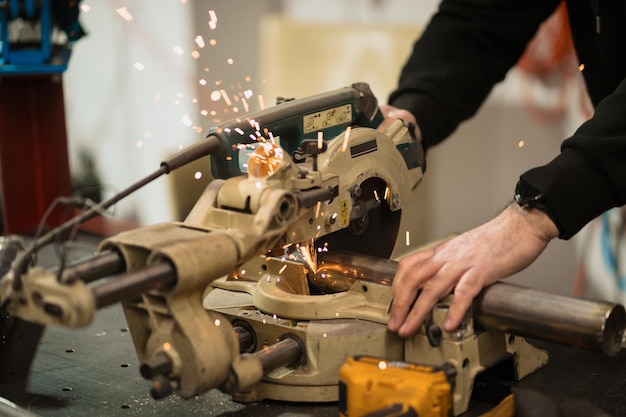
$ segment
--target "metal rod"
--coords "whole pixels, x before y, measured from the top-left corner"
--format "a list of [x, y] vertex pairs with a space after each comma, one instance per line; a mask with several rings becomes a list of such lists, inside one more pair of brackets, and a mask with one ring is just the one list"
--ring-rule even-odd
[[255, 340], [254, 336], [251, 331], [241, 325], [234, 325], [233, 329], [234, 329], [237, 334], [239, 346], [240, 348], [240, 352], [246, 352], [250, 349], [254, 347]]
[[[499, 282], [483, 289], [473, 303], [474, 323], [485, 329], [498, 330], [532, 338], [604, 352], [608, 355], [615, 355], [620, 349], [626, 325], [626, 311], [622, 305], [609, 302], [590, 300], [556, 294], [503, 282]], [[325, 279], [317, 277], [309, 278], [312, 285], [321, 282], [333, 282], [334, 288], [341, 290], [349, 288], [356, 279], [390, 286], [397, 267], [397, 262], [386, 260], [380, 263], [367, 256], [332, 251], [324, 254], [323, 260], [326, 265]], [[349, 274], [342, 278], [340, 272], [333, 275], [332, 280], [328, 280], [328, 270], [338, 270], [342, 268], [349, 270]], [[321, 274], [318, 268], [317, 275]]]
[[167, 262], [163, 262], [132, 272], [112, 277], [105, 283], [100, 284], [92, 288], [93, 295], [96, 302], [96, 307], [101, 308], [116, 302], [132, 299], [150, 290], [160, 289], [175, 284], [177, 279], [175, 270], [173, 266]]
[[266, 375], [272, 371], [281, 367], [297, 363], [302, 360], [303, 352], [303, 348], [301, 342], [294, 337], [289, 336], [278, 342], [271, 345], [253, 354], [260, 362], [262, 366], [264, 375]]
[[61, 281], [67, 283], [73, 282], [78, 279], [88, 283], [104, 277], [120, 273], [125, 270], [125, 263], [123, 258], [118, 252], [110, 251], [104, 251], [93, 256], [87, 259], [76, 262], [64, 269], [61, 276]]

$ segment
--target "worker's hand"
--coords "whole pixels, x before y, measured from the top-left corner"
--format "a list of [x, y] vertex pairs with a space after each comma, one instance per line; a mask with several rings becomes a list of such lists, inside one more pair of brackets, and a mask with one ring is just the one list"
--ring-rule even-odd
[[407, 110], [398, 108], [388, 105], [380, 105], [379, 108], [384, 118], [380, 125], [378, 126], [377, 130], [384, 133], [387, 129], [395, 120], [400, 119], [406, 122], [412, 123], [415, 127], [415, 135], [418, 140], [421, 141], [421, 132], [414, 116], [414, 115]]
[[443, 331], [452, 332], [460, 325], [473, 300], [484, 287], [522, 270], [532, 263], [544, 250], [551, 239], [558, 236], [558, 229], [545, 213], [537, 209], [523, 209], [513, 202], [494, 219], [489, 222], [429, 249], [406, 256], [400, 262], [392, 287], [393, 299], [388, 328], [403, 337], [408, 337], [416, 333], [426, 317], [439, 300], [454, 291], [454, 296], [443, 326]]

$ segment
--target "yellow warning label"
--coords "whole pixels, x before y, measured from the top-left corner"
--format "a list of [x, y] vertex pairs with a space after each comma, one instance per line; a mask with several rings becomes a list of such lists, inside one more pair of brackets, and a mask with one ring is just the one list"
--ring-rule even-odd
[[343, 200], [341, 203], [341, 225], [342, 227], [346, 227], [349, 223], [349, 215], [350, 217], [349, 209], [348, 200]]

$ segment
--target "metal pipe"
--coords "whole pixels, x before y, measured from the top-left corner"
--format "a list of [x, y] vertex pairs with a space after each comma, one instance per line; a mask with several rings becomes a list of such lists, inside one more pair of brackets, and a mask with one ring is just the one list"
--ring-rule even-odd
[[264, 375], [266, 375], [272, 371], [281, 367], [298, 363], [302, 360], [304, 350], [301, 342], [296, 338], [292, 336], [287, 336], [282, 340], [274, 344], [270, 345], [255, 353], [253, 355], [258, 359], [262, 366]]
[[594, 301], [551, 293], [507, 283], [498, 283], [484, 289], [475, 300], [473, 305], [475, 323], [486, 329], [494, 329], [523, 336], [533, 337], [592, 350], [599, 350], [611, 356], [620, 351], [626, 320], [626, 314], [623, 305], [599, 301]]
[[[608, 355], [615, 355], [620, 349], [626, 325], [626, 313], [624, 307], [619, 304], [560, 295], [502, 282], [498, 282], [484, 289], [476, 298], [473, 305], [474, 323], [485, 329], [498, 330], [532, 338], [604, 352]], [[397, 269], [397, 262], [389, 260], [380, 263], [378, 259], [356, 254], [341, 253], [333, 251], [324, 254], [322, 259], [327, 269], [319, 268], [309, 279], [312, 285], [331, 285], [334, 292], [347, 290], [356, 279], [390, 286]], [[319, 275], [330, 270], [336, 271], [330, 280]], [[339, 271], [350, 271], [343, 278]]]
[[315, 273], [308, 275], [309, 282], [316, 288], [326, 293], [334, 293], [347, 290], [358, 280], [366, 281], [384, 285], [390, 285], [395, 275], [397, 268], [397, 262], [384, 258], [380, 258], [371, 256], [334, 251], [322, 252], [317, 254], [317, 267]]
[[135, 271], [111, 277], [107, 282], [92, 287], [92, 291], [96, 304], [96, 308], [101, 308], [116, 302], [132, 299], [148, 291], [153, 290], [161, 289], [175, 284], [177, 279], [176, 272], [173, 266], [167, 262], [163, 262]]

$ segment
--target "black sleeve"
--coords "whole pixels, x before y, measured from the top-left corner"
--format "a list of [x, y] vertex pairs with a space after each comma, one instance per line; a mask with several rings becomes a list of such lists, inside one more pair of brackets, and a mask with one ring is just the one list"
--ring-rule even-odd
[[566, 239], [572, 236], [591, 220], [610, 208], [626, 204], [626, 113], [626, 78], [614, 92], [599, 103], [592, 118], [581, 126], [572, 137], [564, 141], [561, 148], [561, 154], [546, 165], [532, 169], [523, 174], [522, 178], [543, 193], [545, 201], [560, 232], [560, 237]]
[[421, 36], [416, 42], [412, 53], [401, 73], [398, 87], [390, 96], [389, 103], [397, 107], [407, 109], [415, 116], [420, 127], [425, 148], [435, 145], [451, 134], [461, 122], [474, 115], [495, 84], [503, 79], [510, 68], [516, 63], [541, 22], [555, 10], [560, 0], [444, 0]]

